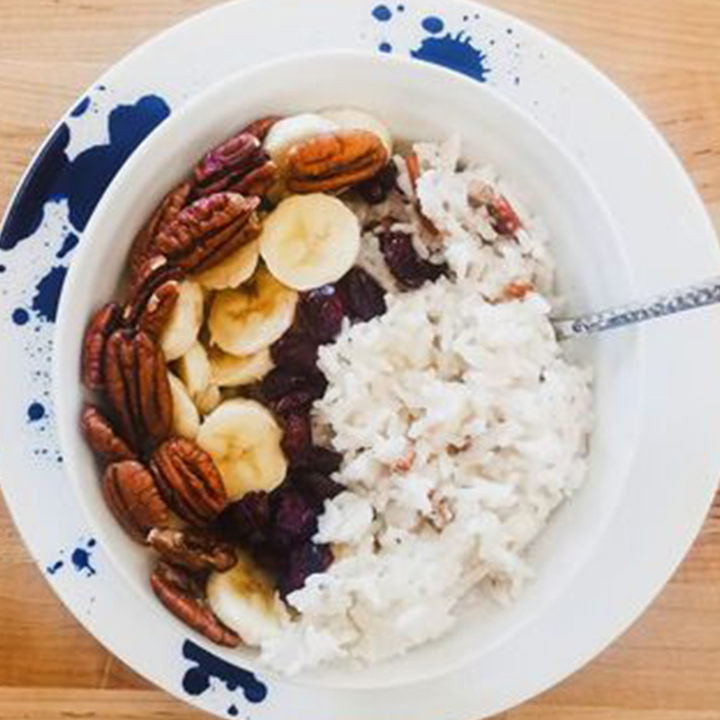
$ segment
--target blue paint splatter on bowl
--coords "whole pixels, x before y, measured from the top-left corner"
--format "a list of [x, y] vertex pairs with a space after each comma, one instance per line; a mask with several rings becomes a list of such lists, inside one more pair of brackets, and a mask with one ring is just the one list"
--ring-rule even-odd
[[393, 48], [391, 44], [387, 42], [383, 42], [379, 45], [378, 50], [379, 48], [380, 52], [387, 53], [392, 53], [393, 49]]
[[79, 117], [83, 115], [87, 110], [90, 106], [91, 101], [89, 95], [80, 101], [71, 112], [71, 117]]
[[13, 322], [18, 326], [22, 326], [28, 323], [30, 318], [28, 311], [23, 308], [18, 308], [13, 311], [11, 318]]
[[258, 679], [252, 672], [238, 667], [218, 657], [190, 640], [185, 640], [182, 650], [183, 657], [196, 664], [186, 672], [183, 679], [183, 688], [189, 695], [198, 696], [210, 689], [210, 681], [214, 678], [224, 683], [228, 690], [232, 692], [240, 688], [247, 701], [257, 704], [264, 701], [268, 691], [267, 686]]
[[67, 267], [57, 266], [51, 269], [38, 283], [36, 287], [36, 294], [33, 299], [32, 304], [32, 308], [36, 313], [40, 320], [51, 322], [55, 322], [60, 299], [61, 292], [67, 273]]
[[63, 243], [60, 249], [56, 255], [57, 259], [62, 259], [75, 249], [79, 242], [79, 238], [77, 234], [71, 232], [64, 238]]
[[373, 17], [380, 22], [388, 22], [392, 17], [392, 12], [387, 5], [377, 5], [372, 11]]
[[43, 404], [36, 401], [30, 404], [27, 411], [28, 422], [35, 422], [39, 421], [44, 418], [46, 414], [46, 410]]
[[423, 40], [420, 47], [410, 52], [413, 58], [443, 66], [461, 73], [481, 82], [485, 82], [490, 69], [486, 64], [486, 54], [473, 45], [472, 38], [461, 31], [456, 36], [449, 33], [441, 37], [433, 35]]
[[424, 30], [431, 34], [435, 35], [440, 33], [444, 30], [445, 26], [444, 22], [441, 18], [434, 16], [429, 16], [422, 21], [422, 26]]
[[234, 704], [229, 706], [227, 712], [229, 716], [234, 717], [238, 716], [239, 712], [238, 708], [237, 708]]
[[92, 147], [79, 154], [74, 160], [70, 160], [66, 152], [70, 139], [70, 127], [63, 122], [46, 142], [37, 160], [25, 178], [10, 209], [4, 226], [0, 231], [0, 250], [10, 250], [24, 239], [34, 234], [41, 224], [45, 202], [67, 200], [71, 222], [75, 230], [82, 231], [105, 190], [115, 175], [141, 142], [164, 120], [170, 115], [170, 108], [163, 99], [155, 95], [147, 95], [132, 105], [121, 105], [112, 110], [108, 119], [109, 143]]
[[64, 567], [64, 563], [62, 560], [58, 560], [51, 565], [47, 566], [46, 570], [49, 575], [55, 575], [58, 571]]
[[79, 573], [84, 573], [84, 577], [90, 577], [98, 573], [91, 563], [92, 556], [91, 549], [95, 547], [96, 543], [95, 539], [91, 539], [87, 542], [86, 547], [79, 546], [74, 549], [72, 553], [71, 558], [75, 571]]

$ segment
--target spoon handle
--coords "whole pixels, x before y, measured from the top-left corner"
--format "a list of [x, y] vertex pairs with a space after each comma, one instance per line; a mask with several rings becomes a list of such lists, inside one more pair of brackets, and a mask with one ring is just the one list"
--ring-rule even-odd
[[559, 340], [581, 337], [699, 308], [720, 302], [720, 277], [681, 289], [640, 302], [566, 319], [552, 319]]

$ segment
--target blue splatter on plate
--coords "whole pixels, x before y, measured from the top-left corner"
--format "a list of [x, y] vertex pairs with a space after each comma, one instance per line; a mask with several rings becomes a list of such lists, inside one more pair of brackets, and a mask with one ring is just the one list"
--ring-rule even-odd
[[[712, 312], [664, 328], [662, 338], [648, 331], [645, 348], [656, 358], [647, 416], [633, 469], [637, 478], [608, 533], [627, 541], [604, 544], [561, 601], [511, 640], [471, 666], [425, 683], [372, 693], [304, 688], [271, 676], [259, 677], [216, 656], [191, 640], [181, 628], [164, 622], [142, 627], [133, 620], [147, 609], [108, 562], [91, 533], [66, 478], [55, 429], [50, 376], [54, 323], [65, 277], [88, 220], [113, 176], [155, 128], [212, 80], [264, 61], [309, 50], [341, 48], [393, 53], [440, 65], [491, 85], [531, 114], [581, 160], [623, 231], [640, 291], [652, 291], [701, 277], [717, 263], [714, 232], [695, 191], [667, 146], [629, 100], [585, 61], [543, 33], [501, 12], [464, 0], [342, 0], [247, 0], [218, 6], [155, 38], [107, 72], [66, 114], [34, 158], [6, 214], [0, 234], [0, 322], [5, 342], [0, 388], [4, 412], [0, 414], [0, 476], [6, 501], [38, 566], [62, 600], [88, 630], [132, 668], [167, 691], [215, 715], [266, 720], [307, 720], [308, 716], [338, 720], [473, 720], [500, 712], [544, 690], [576, 670], [627, 627], [667, 580], [698, 530], [714, 492], [718, 459], [712, 429], [720, 423], [720, 383], [716, 383]], [[673, 437], [680, 450], [660, 473], [649, 473], [658, 438]], [[669, 416], [660, 400], [671, 382], [678, 397]], [[697, 407], [705, 407], [703, 427], [688, 428], [681, 418], [692, 417]], [[600, 606], [594, 601], [608, 585], [622, 589]], [[692, 473], [693, 485], [676, 482], [680, 473]], [[563, 633], [569, 617], [581, 632]], [[557, 647], [562, 637], [562, 652], [549, 659], [547, 649]], [[694, 240], [678, 250], [681, 237]]]

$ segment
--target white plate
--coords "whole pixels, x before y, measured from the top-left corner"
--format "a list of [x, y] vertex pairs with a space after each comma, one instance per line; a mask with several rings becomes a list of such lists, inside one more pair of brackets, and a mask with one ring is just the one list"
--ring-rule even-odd
[[441, 63], [487, 82], [529, 112], [580, 159], [618, 222], [639, 294], [655, 292], [716, 273], [719, 264], [714, 233], [695, 191], [662, 139], [619, 91], [581, 59], [546, 36], [505, 15], [472, 3], [439, 0], [381, 5], [363, 0], [302, 0], [249, 0], [216, 8], [158, 37], [107, 73], [56, 129], [31, 167], [11, 209], [0, 242], [0, 321], [6, 340], [0, 389], [4, 410], [0, 418], [0, 473], [7, 502], [35, 558], [60, 596], [83, 624], [131, 667], [174, 694], [218, 715], [278, 720], [341, 720], [472, 719], [498, 712], [541, 691], [577, 669], [622, 632], [662, 587], [696, 535], [714, 493], [720, 454], [713, 432], [720, 419], [720, 344], [714, 333], [720, 310], [711, 309], [644, 328], [639, 333], [648, 358], [642, 426], [627, 490], [604, 541], [562, 598], [512, 638], [470, 666], [438, 680], [374, 692], [306, 689], [268, 677], [255, 678], [196, 647], [176, 626], [158, 623], [152, 634], [132, 621], [143, 610], [92, 538], [62, 469], [49, 399], [54, 311], [72, 250], [104, 188], [139, 142], [163, 119], [192, 95], [231, 71], [287, 54], [324, 48], [387, 50]]

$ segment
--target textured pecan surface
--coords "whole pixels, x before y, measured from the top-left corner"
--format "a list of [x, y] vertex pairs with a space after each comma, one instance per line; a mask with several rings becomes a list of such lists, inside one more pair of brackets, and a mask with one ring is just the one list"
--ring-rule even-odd
[[139, 542], [144, 542], [150, 530], [155, 527], [165, 527], [169, 523], [170, 517], [169, 509], [159, 492], [152, 474], [143, 464], [132, 460], [125, 460], [108, 466], [105, 471], [102, 482], [103, 493], [108, 506], [120, 524], [130, 536]]
[[150, 582], [153, 590], [158, 598], [166, 608], [184, 623], [217, 644], [229, 647], [235, 647], [240, 644], [240, 638], [235, 632], [225, 626], [214, 614], [207, 604], [203, 587], [199, 581], [184, 570], [161, 561], [151, 575]]
[[172, 425], [173, 405], [166, 364], [162, 351], [146, 333], [141, 332], [134, 334], [128, 331], [121, 330], [116, 332], [108, 339], [105, 358], [106, 395], [119, 422], [124, 438], [136, 449], [145, 446], [153, 446], [167, 438], [170, 434]]
[[168, 194], [155, 212], [146, 226], [141, 229], [133, 244], [130, 254], [130, 260], [131, 278], [135, 277], [144, 263], [155, 253], [154, 242], [159, 232], [163, 231], [169, 223], [174, 220], [189, 201], [192, 189], [191, 183], [184, 182]]
[[197, 196], [205, 196], [224, 191], [230, 191], [244, 195], [262, 195], [271, 187], [275, 180], [277, 169], [256, 135], [248, 132], [243, 132], [208, 152], [194, 170], [195, 192]]
[[283, 118], [278, 115], [270, 115], [258, 119], [252, 122], [241, 131], [244, 133], [248, 133], [255, 136], [259, 141], [264, 141], [272, 127]]
[[323, 192], [336, 192], [367, 180], [377, 174], [389, 160], [387, 151], [379, 137], [371, 132], [359, 130], [342, 130], [316, 136], [294, 146], [288, 154], [287, 171], [287, 187], [292, 192], [300, 193]]
[[213, 570], [224, 572], [233, 567], [237, 561], [237, 555], [232, 545], [224, 541], [216, 535], [208, 531], [195, 528], [173, 529], [169, 528], [163, 529], [157, 528], [152, 530], [148, 536], [148, 543], [163, 559], [173, 564], [184, 567], [194, 572]]
[[204, 526], [211, 522], [223, 511], [227, 504], [227, 494], [219, 472], [210, 456], [193, 441], [178, 437], [169, 439], [156, 449], [151, 458], [151, 465], [156, 475], [160, 489], [167, 502], [179, 516], [193, 525]]
[[126, 326], [140, 329], [153, 336], [159, 335], [170, 315], [178, 298], [178, 285], [185, 275], [184, 271], [170, 264], [167, 258], [161, 255], [155, 255], [147, 259], [138, 270], [130, 285], [127, 302], [123, 309], [123, 321]]
[[155, 244], [157, 251], [188, 272], [201, 272], [220, 262], [237, 249], [258, 235], [260, 230], [255, 213], [261, 201], [256, 197], [246, 198], [238, 193], [222, 192], [201, 198], [181, 211], [177, 218], [158, 234]]
[[88, 389], [98, 391], [104, 388], [104, 361], [106, 344], [109, 337], [120, 323], [121, 315], [120, 307], [115, 303], [111, 302], [100, 308], [92, 318], [85, 332], [82, 349], [81, 366], [81, 375], [83, 383]]
[[81, 428], [86, 439], [92, 450], [105, 461], [112, 463], [127, 460], [136, 460], [136, 455], [122, 438], [118, 436], [110, 420], [97, 408], [93, 406], [87, 406], [83, 411], [81, 417]]

